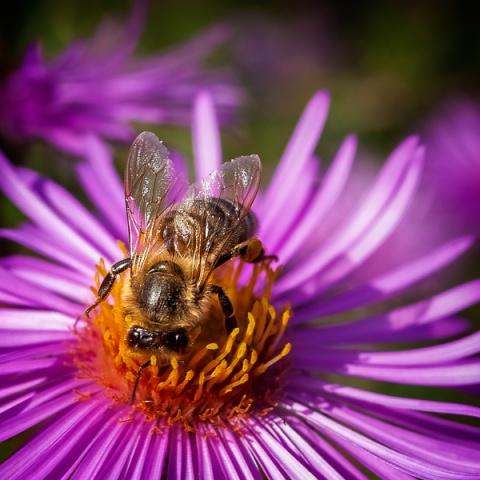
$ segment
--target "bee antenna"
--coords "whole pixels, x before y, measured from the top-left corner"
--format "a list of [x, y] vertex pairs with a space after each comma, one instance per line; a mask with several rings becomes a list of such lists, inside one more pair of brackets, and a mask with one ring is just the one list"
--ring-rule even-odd
[[150, 358], [149, 360], [139, 367], [134, 383], [130, 400], [130, 406], [134, 404], [135, 396], [138, 385], [143, 369], [144, 369], [151, 365], [151, 363]]

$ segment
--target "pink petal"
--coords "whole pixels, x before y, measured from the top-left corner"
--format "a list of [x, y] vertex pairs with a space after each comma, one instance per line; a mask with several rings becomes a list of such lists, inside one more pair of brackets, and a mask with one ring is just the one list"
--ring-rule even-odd
[[282, 248], [277, 253], [283, 264], [288, 263], [290, 259], [298, 250], [301, 246], [316, 230], [324, 218], [335, 203], [342, 192], [349, 175], [353, 161], [356, 149], [356, 139], [352, 136], [348, 136], [344, 141], [338, 151], [329, 169], [325, 175], [320, 186], [314, 196], [310, 201], [308, 207], [302, 217], [300, 217], [297, 225], [291, 231]]
[[[285, 185], [289, 185], [291, 189], [296, 189], [301, 182], [302, 174], [306, 164], [312, 159], [313, 153], [326, 120], [329, 104], [329, 96], [324, 92], [318, 92], [310, 101], [303, 113], [295, 129], [265, 193], [263, 203], [269, 207], [262, 216], [262, 228], [267, 232], [281, 217], [281, 212], [290, 197], [294, 195], [294, 191], [285, 191]], [[283, 192], [280, 198], [277, 192]]]
[[216, 117], [213, 100], [207, 91], [200, 91], [195, 98], [193, 114], [192, 133], [193, 131], [193, 147], [195, 162], [195, 178], [199, 180], [206, 177], [220, 166], [222, 162], [222, 154], [218, 123]]

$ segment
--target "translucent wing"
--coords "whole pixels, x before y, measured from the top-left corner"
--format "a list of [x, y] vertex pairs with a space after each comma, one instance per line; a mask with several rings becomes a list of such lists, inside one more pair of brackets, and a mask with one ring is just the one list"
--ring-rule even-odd
[[220, 167], [198, 183], [190, 186], [185, 198], [221, 198], [237, 205], [242, 205], [249, 210], [258, 192], [261, 178], [262, 168], [260, 158], [256, 155], [249, 155], [236, 158], [221, 165]]
[[170, 208], [185, 190], [185, 181], [177, 175], [167, 149], [159, 139], [152, 132], [143, 132], [136, 138], [131, 147], [127, 161], [124, 180], [126, 209], [128, 228], [130, 257], [132, 261], [131, 271], [133, 275], [140, 268], [148, 253], [158, 241], [155, 234], [155, 221], [166, 209]]
[[[176, 211], [185, 212], [184, 217], [194, 215], [200, 228], [189, 230], [193, 238], [191, 243], [192, 269], [191, 276], [200, 283], [205, 282], [219, 257], [225, 252], [225, 246], [231, 244], [231, 239], [243, 220], [248, 214], [259, 189], [262, 169], [260, 159], [256, 154], [237, 158], [224, 164], [204, 179], [190, 186], [181, 205], [174, 207]], [[222, 218], [221, 214], [216, 217], [216, 212], [222, 213], [226, 211], [226, 203], [228, 207], [228, 219]]]

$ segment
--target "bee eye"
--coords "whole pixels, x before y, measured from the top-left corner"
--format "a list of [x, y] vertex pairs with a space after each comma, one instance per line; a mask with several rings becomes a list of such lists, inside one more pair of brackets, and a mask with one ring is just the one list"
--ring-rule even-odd
[[184, 329], [175, 330], [167, 333], [164, 337], [164, 343], [166, 347], [175, 352], [180, 353], [185, 350], [189, 342], [189, 338], [186, 331]]
[[154, 338], [154, 334], [138, 326], [133, 326], [129, 331], [127, 335], [127, 343], [129, 347], [133, 348], [137, 347], [142, 348], [148, 347], [153, 344]]

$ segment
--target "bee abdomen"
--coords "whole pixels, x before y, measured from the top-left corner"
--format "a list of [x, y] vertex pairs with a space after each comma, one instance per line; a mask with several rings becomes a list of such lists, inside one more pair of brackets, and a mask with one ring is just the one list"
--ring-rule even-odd
[[[169, 253], [173, 255], [177, 254], [188, 256], [198, 249], [208, 252], [212, 251], [214, 245], [221, 244], [222, 239], [226, 239], [221, 251], [228, 251], [238, 244], [247, 240], [253, 236], [257, 228], [257, 221], [255, 216], [251, 211], [246, 212], [245, 206], [219, 198], [197, 199], [185, 209], [173, 210], [165, 217], [160, 233]], [[200, 246], [196, 243], [207, 238], [207, 243]]]
[[[219, 217], [221, 217], [224, 228], [222, 232], [224, 235], [230, 231], [235, 226], [228, 243], [230, 248], [249, 239], [255, 234], [257, 227], [257, 220], [254, 214], [249, 210], [245, 215], [245, 207], [240, 204], [235, 204], [229, 201], [219, 198], [215, 198], [208, 202], [210, 213]], [[237, 220], [243, 216], [241, 221]]]

